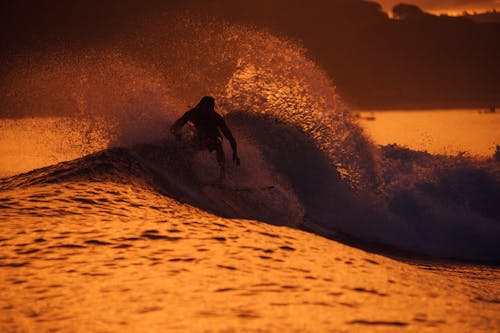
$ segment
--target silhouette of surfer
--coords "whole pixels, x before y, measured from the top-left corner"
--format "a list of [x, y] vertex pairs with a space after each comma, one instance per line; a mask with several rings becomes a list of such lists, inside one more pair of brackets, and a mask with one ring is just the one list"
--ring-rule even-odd
[[219, 180], [225, 179], [225, 154], [222, 146], [223, 138], [222, 134], [229, 140], [233, 153], [232, 161], [239, 166], [240, 162], [237, 152], [237, 144], [230, 130], [227, 126], [222, 116], [215, 111], [215, 99], [210, 96], [204, 96], [196, 106], [188, 111], [172, 125], [170, 130], [177, 140], [181, 139], [180, 131], [187, 122], [191, 122], [195, 126], [198, 144], [202, 147], [208, 149], [209, 153], [215, 150], [217, 162], [220, 168]]

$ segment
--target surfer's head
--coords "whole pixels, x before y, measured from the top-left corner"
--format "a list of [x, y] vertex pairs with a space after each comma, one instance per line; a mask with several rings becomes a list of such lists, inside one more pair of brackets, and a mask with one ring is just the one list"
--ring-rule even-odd
[[214, 110], [215, 106], [215, 99], [211, 96], [204, 96], [200, 101], [197, 106], [197, 107], [207, 109]]

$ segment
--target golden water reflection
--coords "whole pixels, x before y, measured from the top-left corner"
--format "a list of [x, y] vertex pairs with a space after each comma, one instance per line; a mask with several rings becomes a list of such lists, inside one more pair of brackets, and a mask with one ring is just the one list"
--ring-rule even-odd
[[462, 152], [487, 157], [494, 155], [496, 145], [500, 145], [500, 113], [489, 113], [478, 110], [450, 110], [404, 111], [359, 111], [361, 125], [377, 144], [383, 145], [395, 143], [414, 149], [436, 154], [454, 155]]

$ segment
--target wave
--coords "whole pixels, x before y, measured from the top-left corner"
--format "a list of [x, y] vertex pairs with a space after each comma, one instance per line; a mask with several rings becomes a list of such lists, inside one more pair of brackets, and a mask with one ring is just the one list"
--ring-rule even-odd
[[[499, 261], [500, 216], [500, 178], [497, 164], [457, 158], [444, 158], [393, 146], [378, 148], [367, 137], [339, 96], [331, 79], [309, 56], [299, 43], [258, 29], [191, 17], [183, 17], [161, 22], [150, 22], [118, 43], [91, 50], [59, 50], [42, 56], [28, 55], [12, 65], [1, 91], [2, 111], [9, 117], [59, 116], [64, 118], [64, 125], [52, 128], [65, 140], [45, 140], [49, 151], [77, 152], [81, 158], [2, 180], [1, 187], [31, 186], [77, 180], [90, 181], [130, 182], [227, 217], [250, 218], [277, 224], [303, 228], [334, 237], [345, 234], [367, 243], [382, 244], [429, 256], [485, 261]], [[187, 106], [208, 93], [215, 96], [241, 147], [242, 168], [229, 168], [228, 184], [225, 188], [212, 185], [217, 169], [208, 153], [191, 150], [189, 143], [180, 144], [168, 140], [166, 130]], [[33, 135], [31, 130], [15, 130], [14, 138]]]
[[[314, 141], [297, 128], [278, 122], [268, 116], [234, 112], [226, 118], [240, 140], [241, 167], [229, 166], [227, 183], [221, 186], [214, 183], [217, 173], [217, 167], [213, 156], [204, 151], [195, 150], [189, 141], [180, 143], [168, 140], [126, 148], [109, 149], [77, 159], [2, 180], [0, 184], [1, 189], [74, 181], [94, 182], [99, 181], [127, 183], [159, 192], [170, 197], [225, 217], [252, 219], [293, 227], [300, 227], [334, 238], [343, 238], [347, 235], [366, 244], [389, 246], [414, 253], [436, 257], [480, 261], [498, 262], [500, 255], [497, 242], [500, 233], [498, 192], [500, 188], [499, 177], [484, 166], [478, 167], [477, 163], [455, 160], [418, 152], [395, 146], [387, 146], [382, 149], [385, 163], [386, 183], [384, 194], [354, 191]], [[402, 179], [414, 173], [417, 166], [430, 174], [426, 177], [414, 177], [414, 184], [401, 184]]]

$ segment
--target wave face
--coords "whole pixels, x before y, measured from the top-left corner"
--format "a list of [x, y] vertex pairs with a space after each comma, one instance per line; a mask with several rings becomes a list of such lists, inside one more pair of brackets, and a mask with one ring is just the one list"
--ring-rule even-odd
[[[384, 244], [426, 255], [473, 260], [499, 261], [500, 253], [497, 243], [500, 236], [500, 180], [498, 164], [455, 158], [445, 158], [414, 152], [395, 146], [379, 149], [370, 142], [340, 99], [331, 80], [296, 42], [257, 29], [186, 16], [146, 24], [133, 35], [126, 36], [106, 46], [90, 50], [59, 50], [42, 55], [27, 55], [12, 66], [2, 90], [3, 115], [11, 117], [57, 116], [57, 125], [52, 127], [65, 140], [41, 139], [40, 154], [57, 151], [55, 162], [66, 159], [71, 154], [86, 157], [4, 180], [1, 187], [28, 186], [45, 182], [62, 182], [84, 175], [90, 180], [128, 181], [153, 188], [176, 199], [225, 216], [257, 219], [281, 225], [300, 226], [335, 237], [340, 232], [366, 242]], [[206, 153], [193, 151], [188, 141], [180, 145], [170, 141], [166, 130], [175, 118], [206, 94], [214, 95], [241, 145], [241, 169], [229, 168], [228, 188], [216, 188], [210, 183], [217, 171], [213, 158]], [[17, 132], [14, 136], [33, 136], [30, 128]]]

